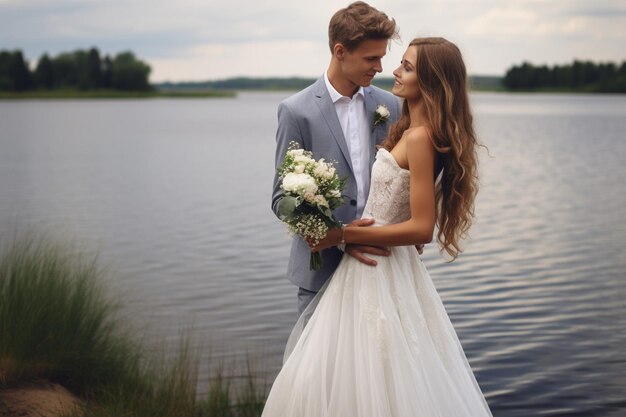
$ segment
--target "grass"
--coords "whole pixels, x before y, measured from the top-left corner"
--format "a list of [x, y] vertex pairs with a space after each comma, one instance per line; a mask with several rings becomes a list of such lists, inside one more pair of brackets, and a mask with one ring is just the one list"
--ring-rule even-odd
[[208, 393], [205, 399], [198, 404], [197, 411], [197, 416], [202, 417], [257, 417], [261, 415], [267, 393], [267, 382], [264, 378], [261, 382], [258, 374], [254, 371], [254, 367], [249, 358], [246, 362], [246, 369], [243, 374], [237, 375], [232, 371], [235, 367], [230, 367], [231, 371], [228, 375], [222, 365], [216, 370], [210, 380]]
[[236, 92], [224, 90], [207, 90], [179, 91], [175, 90], [169, 91], [145, 91], [147, 92], [135, 91], [99, 90], [93, 90], [83, 91], [82, 90], [39, 90], [20, 92], [12, 92], [0, 91], [0, 100], [41, 99], [50, 99], [54, 100], [63, 99], [137, 99], [160, 98], [231, 98], [236, 96]]
[[[4, 248], [0, 256], [0, 389], [41, 379], [61, 384], [85, 401], [89, 416], [100, 417], [170, 417], [247, 417], [260, 416], [268, 385], [260, 383], [250, 359], [243, 375], [239, 377], [221, 367], [210, 377], [208, 395], [199, 401], [196, 397], [198, 378], [198, 353], [190, 349], [190, 337], [183, 333], [176, 357], [166, 360], [162, 354], [149, 350], [138, 341], [137, 333], [125, 323], [120, 304], [108, 297], [102, 284], [104, 271], [98, 266], [97, 257], [87, 258], [60, 244], [30, 235], [16, 240]], [[71, 416], [80, 416], [83, 412], [76, 412]]]

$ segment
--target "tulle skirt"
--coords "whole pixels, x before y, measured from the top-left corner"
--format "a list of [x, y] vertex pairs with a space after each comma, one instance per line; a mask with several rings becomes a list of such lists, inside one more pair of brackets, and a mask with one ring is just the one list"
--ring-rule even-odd
[[273, 384], [262, 417], [466, 417], [492, 416], [490, 411], [435, 287], [413, 246], [392, 248], [390, 257], [377, 257], [377, 267], [367, 266], [345, 255], [335, 273], [296, 324], [288, 342], [283, 367]]

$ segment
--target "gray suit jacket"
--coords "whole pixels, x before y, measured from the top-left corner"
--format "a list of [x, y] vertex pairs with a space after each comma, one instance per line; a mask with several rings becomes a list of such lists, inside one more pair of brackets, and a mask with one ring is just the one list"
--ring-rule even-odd
[[[323, 158], [337, 161], [336, 167], [340, 178], [348, 177], [348, 181], [344, 190], [345, 204], [335, 210], [334, 215], [340, 222], [349, 223], [356, 218], [357, 188], [347, 144], [333, 103], [326, 87], [323, 76], [312, 85], [281, 102], [278, 108], [278, 117], [277, 142], [275, 158], [276, 168], [279, 167], [291, 141], [298, 142], [303, 149], [312, 151], [315, 159]], [[305, 241], [297, 236], [293, 238], [287, 273], [288, 277], [294, 284], [311, 291], [318, 291], [335, 270], [344, 253], [334, 247], [321, 251], [323, 265], [319, 271], [310, 271], [309, 266], [310, 250]], [[364, 89], [365, 105], [371, 133], [369, 138], [370, 150], [370, 170], [375, 158], [376, 145], [382, 142], [386, 137], [389, 124], [399, 118], [401, 111], [400, 102], [397, 97], [377, 87], [371, 86]], [[374, 113], [378, 104], [385, 104], [391, 113], [390, 121], [378, 124], [372, 131]], [[273, 182], [272, 210], [277, 214], [277, 204], [282, 194], [277, 173]]]

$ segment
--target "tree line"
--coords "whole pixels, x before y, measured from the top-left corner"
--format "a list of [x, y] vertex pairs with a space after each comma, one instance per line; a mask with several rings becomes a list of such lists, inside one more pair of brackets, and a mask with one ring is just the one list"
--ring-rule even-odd
[[17, 91], [66, 89], [91, 90], [107, 89], [129, 91], [146, 91], [151, 89], [148, 78], [151, 70], [150, 66], [135, 57], [132, 52], [123, 52], [112, 57], [106, 54], [103, 58], [97, 48], [92, 48], [88, 50], [78, 50], [53, 57], [43, 54], [38, 61], [35, 69], [31, 70], [28, 63], [20, 50], [9, 51], [5, 50], [0, 51], [0, 91]]
[[592, 92], [617, 92], [622, 93], [626, 92], [626, 60], [620, 65], [613, 63], [594, 63], [590, 61], [581, 61], [575, 60], [572, 64], [568, 65], [549, 67], [545, 65], [541, 66], [534, 66], [526, 61], [518, 66], [514, 66], [507, 71], [503, 80], [504, 86], [510, 90], [568, 90]]
[[[236, 77], [221, 80], [189, 82], [164, 82], [153, 84], [156, 88], [162, 91], [209, 90], [301, 90], [314, 83], [317, 78], [301, 77], [275, 77], [263, 78], [241, 77]], [[502, 89], [502, 77], [492, 76], [475, 76], [469, 75], [469, 83], [472, 89], [481, 90], [498, 90]], [[372, 82], [375, 86], [389, 90], [393, 87], [394, 82], [394, 78], [379, 76]]]

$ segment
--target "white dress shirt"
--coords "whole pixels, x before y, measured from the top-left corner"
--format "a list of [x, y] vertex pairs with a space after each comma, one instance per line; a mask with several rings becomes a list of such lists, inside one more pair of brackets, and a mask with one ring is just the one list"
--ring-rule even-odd
[[354, 174], [357, 185], [357, 218], [361, 217], [365, 205], [370, 182], [370, 172], [369, 168], [370, 152], [369, 146], [370, 142], [367, 116], [365, 106], [364, 90], [361, 86], [358, 91], [351, 97], [342, 96], [332, 85], [329, 80], [327, 73], [325, 73], [325, 83], [336, 111], [349, 151]]

